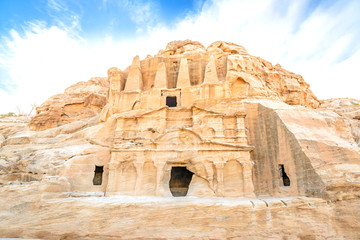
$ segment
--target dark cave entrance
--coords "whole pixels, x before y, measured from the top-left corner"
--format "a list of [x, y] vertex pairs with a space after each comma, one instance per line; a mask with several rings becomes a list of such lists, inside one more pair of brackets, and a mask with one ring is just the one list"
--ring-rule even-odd
[[279, 164], [280, 177], [282, 178], [283, 186], [290, 186], [290, 179], [286, 173], [284, 167], [284, 165], [283, 164]]
[[104, 166], [95, 166], [94, 176], [93, 181], [93, 185], [101, 185], [102, 183], [103, 167]]
[[193, 173], [187, 170], [186, 167], [172, 167], [171, 172], [171, 177], [169, 183], [170, 190], [173, 196], [176, 197], [186, 196], [188, 191], [189, 185], [192, 179]]
[[166, 105], [169, 107], [177, 107], [177, 97], [175, 96], [167, 96], [166, 99]]

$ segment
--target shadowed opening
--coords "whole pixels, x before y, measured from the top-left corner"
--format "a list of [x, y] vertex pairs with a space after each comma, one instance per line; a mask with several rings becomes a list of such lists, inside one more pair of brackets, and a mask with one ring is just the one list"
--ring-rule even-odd
[[176, 107], [177, 105], [177, 97], [175, 96], [167, 96], [166, 99], [166, 105], [169, 107]]
[[284, 186], [290, 186], [290, 180], [285, 171], [284, 166], [285, 165], [281, 164], [279, 166], [280, 176], [282, 177], [283, 185]]
[[188, 191], [189, 185], [191, 181], [193, 174], [193, 173], [187, 170], [186, 167], [172, 167], [171, 172], [171, 176], [169, 184], [170, 190], [173, 196], [175, 197], [186, 196]]
[[102, 183], [103, 167], [104, 166], [95, 166], [94, 176], [93, 181], [93, 185], [101, 185]]

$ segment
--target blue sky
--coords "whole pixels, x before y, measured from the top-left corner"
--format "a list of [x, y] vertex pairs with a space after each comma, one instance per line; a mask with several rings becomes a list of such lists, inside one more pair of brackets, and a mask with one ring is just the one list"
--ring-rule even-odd
[[215, 0], [176, 1], [170, 0], [0, 0], [0, 101], [9, 103], [0, 105], [0, 113], [9, 112], [27, 112], [31, 105], [39, 105], [53, 94], [62, 93], [66, 87], [79, 81], [85, 81], [94, 76], [106, 76], [107, 69], [114, 66], [124, 69], [128, 66], [135, 55], [145, 58], [147, 54], [155, 54], [170, 41], [188, 39], [199, 41], [206, 47], [214, 41], [221, 40], [237, 43], [244, 46], [250, 54], [261, 57], [275, 64], [280, 63], [284, 68], [302, 75], [316, 95], [320, 98], [350, 97], [359, 98], [360, 77], [357, 71], [360, 61], [360, 1], [354, 0]]
[[73, 21], [79, 20], [79, 25], [77, 30], [80, 35], [88, 39], [99, 38], [105, 35], [110, 35], [114, 37], [131, 38], [135, 38], [139, 33], [139, 29], [155, 25], [159, 23], [171, 26], [191, 13], [196, 13], [202, 5], [202, 1], [172, 0], [137, 1], [123, 0], [14, 0], [0, 0], [0, 7], [1, 11], [0, 20], [0, 35], [7, 35], [10, 30], [14, 29], [21, 32], [29, 22], [35, 22], [39, 21], [43, 22], [48, 26], [71, 25]]

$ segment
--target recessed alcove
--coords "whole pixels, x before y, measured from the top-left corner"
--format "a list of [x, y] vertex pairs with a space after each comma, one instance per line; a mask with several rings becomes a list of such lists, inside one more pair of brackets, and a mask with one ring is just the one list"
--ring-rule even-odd
[[94, 176], [93, 181], [93, 185], [102, 185], [102, 180], [103, 170], [103, 166], [95, 166]]
[[290, 186], [290, 179], [285, 171], [284, 165], [283, 164], [279, 164], [279, 168], [281, 179], [284, 187], [285, 186]]
[[193, 173], [186, 169], [186, 167], [172, 167], [171, 172], [171, 177], [169, 183], [169, 187], [171, 192], [174, 197], [177, 197], [186, 196], [189, 188], [190, 183], [192, 179]]
[[175, 96], [167, 96], [166, 99], [166, 105], [169, 107], [177, 107], [177, 97]]

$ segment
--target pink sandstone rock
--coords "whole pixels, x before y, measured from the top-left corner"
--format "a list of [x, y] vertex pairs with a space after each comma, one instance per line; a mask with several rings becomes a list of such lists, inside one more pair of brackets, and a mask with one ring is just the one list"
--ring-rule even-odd
[[[55, 96], [43, 104], [28, 130], [24, 125], [13, 127], [0, 123], [0, 238], [80, 239], [360, 239], [360, 216], [358, 212], [360, 205], [360, 150], [357, 142], [357, 100], [335, 100], [323, 101], [323, 107], [300, 76], [257, 57], [251, 56], [241, 45], [218, 41], [206, 48], [200, 43], [187, 40], [171, 42], [154, 57], [149, 56], [142, 60], [136, 56], [128, 69], [109, 68], [107, 81], [103, 80], [75, 85], [60, 96]], [[87, 97], [97, 93], [103, 101], [90, 100], [85, 104]], [[95, 110], [88, 119], [83, 112], [90, 108]], [[64, 102], [79, 104], [70, 111]], [[72, 118], [64, 119], [61, 114], [73, 112]]]
[[65, 90], [64, 94], [55, 95], [50, 98], [39, 107], [36, 110], [36, 114], [29, 124], [29, 129], [37, 131], [55, 127], [74, 121], [94, 116], [100, 112], [106, 103], [106, 96], [108, 89], [108, 83], [105, 78], [93, 78], [86, 82], [80, 82], [71, 86]]

